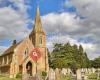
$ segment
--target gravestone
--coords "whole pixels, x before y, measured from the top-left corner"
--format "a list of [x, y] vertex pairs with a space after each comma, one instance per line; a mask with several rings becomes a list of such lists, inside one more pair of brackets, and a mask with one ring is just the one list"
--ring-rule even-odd
[[79, 68], [76, 72], [77, 74], [77, 80], [82, 80], [82, 76], [81, 71]]
[[95, 73], [96, 69], [92, 68], [93, 73]]
[[49, 70], [48, 80], [55, 80], [55, 71], [52, 69]]
[[55, 70], [55, 80], [60, 80], [60, 71], [57, 67]]
[[68, 73], [68, 74], [72, 74], [72, 72], [70, 68], [67, 69]]
[[64, 68], [63, 68], [61, 72], [61, 74], [65, 75], [68, 74], [68, 70]]

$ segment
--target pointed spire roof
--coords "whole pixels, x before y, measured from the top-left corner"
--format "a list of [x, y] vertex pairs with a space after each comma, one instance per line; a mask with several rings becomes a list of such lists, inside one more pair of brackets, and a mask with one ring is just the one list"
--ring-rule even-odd
[[37, 31], [41, 31], [42, 29], [42, 25], [41, 21], [40, 12], [39, 5], [37, 8], [35, 20], [35, 24], [34, 29]]

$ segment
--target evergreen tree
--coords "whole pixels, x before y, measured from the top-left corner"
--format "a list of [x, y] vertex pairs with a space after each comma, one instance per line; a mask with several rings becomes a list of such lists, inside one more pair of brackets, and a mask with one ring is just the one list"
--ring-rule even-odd
[[92, 64], [91, 62], [92, 66], [92, 67], [96, 68], [100, 68], [100, 55], [97, 59], [96, 57], [92, 62], [91, 60]]
[[54, 44], [54, 48], [51, 54], [50, 60], [51, 58], [51, 62], [50, 66], [53, 68], [75, 68], [75, 69], [79, 68], [84, 67], [84, 68], [89, 66], [89, 60], [87, 56], [86, 52], [84, 52], [84, 50], [81, 44], [79, 47], [76, 45], [71, 46], [69, 42], [65, 44], [57, 44], [59, 43]]

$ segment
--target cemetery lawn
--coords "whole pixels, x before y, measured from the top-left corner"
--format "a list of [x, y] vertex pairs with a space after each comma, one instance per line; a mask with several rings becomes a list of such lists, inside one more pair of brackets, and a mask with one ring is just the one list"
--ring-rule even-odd
[[72, 80], [72, 79], [71, 75], [66, 75], [68, 76], [61, 75], [60, 80]]
[[0, 80], [20, 80], [22, 79], [17, 79], [5, 77], [4, 76], [0, 76]]

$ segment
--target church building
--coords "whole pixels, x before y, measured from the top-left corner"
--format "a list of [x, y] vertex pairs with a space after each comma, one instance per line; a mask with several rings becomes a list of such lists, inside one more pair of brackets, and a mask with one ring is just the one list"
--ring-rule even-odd
[[[26, 74], [28, 73], [33, 76], [38, 72], [38, 73], [44, 71], [48, 72], [49, 67], [48, 62], [48, 54], [46, 44], [46, 34], [42, 27], [42, 25], [40, 15], [40, 11], [38, 6], [36, 13], [35, 22], [35, 23], [33, 27], [32, 32], [23, 40], [18, 43], [16, 42], [18, 41], [14, 40], [12, 45], [5, 51], [4, 52], [0, 57], [0, 74], [6, 74], [10, 76], [11, 77], [17, 77], [15, 76], [19, 73]], [[37, 51], [37, 48], [39, 53], [41, 54], [37, 55], [39, 54], [34, 54], [37, 52], [32, 52], [34, 53], [31, 52], [35, 50], [36, 49]], [[32, 53], [33, 57], [30, 54]], [[40, 57], [37, 57], [38, 56]], [[38, 60], [35, 60], [36, 59]]]

